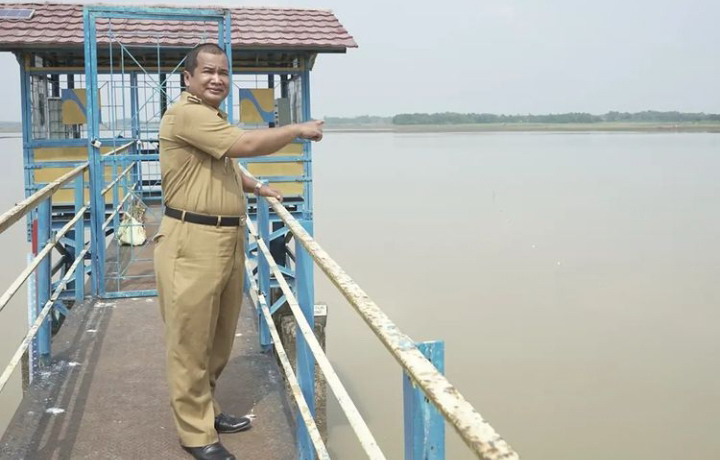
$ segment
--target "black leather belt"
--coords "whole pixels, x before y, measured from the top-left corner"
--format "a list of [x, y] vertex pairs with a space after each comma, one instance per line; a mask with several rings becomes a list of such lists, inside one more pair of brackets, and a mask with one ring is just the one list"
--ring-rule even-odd
[[236, 227], [242, 224], [241, 217], [235, 216], [212, 216], [199, 214], [187, 211], [178, 210], [165, 205], [165, 215], [179, 220], [197, 224], [220, 226], [232, 226]]

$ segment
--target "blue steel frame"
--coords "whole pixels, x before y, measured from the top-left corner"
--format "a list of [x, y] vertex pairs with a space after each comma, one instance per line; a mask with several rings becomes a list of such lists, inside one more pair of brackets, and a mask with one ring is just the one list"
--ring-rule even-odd
[[[51, 259], [48, 255], [39, 265], [37, 269], [37, 302], [36, 311], [34, 315], [35, 318], [39, 315], [45, 305], [50, 298], [52, 286], [51, 281]], [[51, 206], [52, 198], [50, 197], [40, 203], [38, 207], [38, 217], [37, 240], [39, 247], [44, 247], [46, 243], [50, 240], [51, 220]], [[37, 336], [38, 346], [39, 362], [41, 366], [49, 366], [51, 355], [51, 318], [48, 316], [42, 324]]]
[[[434, 405], [428, 401], [422, 391], [414, 385], [407, 374], [403, 372], [404, 439], [405, 460], [445, 460], [445, 420]], [[444, 353], [445, 349], [443, 340], [417, 343], [417, 347], [434, 366], [444, 375], [445, 371]]]
[[[34, 276], [29, 277], [28, 286], [28, 321], [31, 325], [38, 317], [49, 300], [57, 285], [52, 282], [52, 266], [51, 255], [49, 254], [41, 260], [36, 269]], [[38, 368], [44, 368], [50, 365], [51, 359], [52, 317], [47, 314], [33, 341], [30, 351], [30, 358], [29, 369], [30, 379], [34, 378], [35, 373]], [[51, 242], [52, 220], [52, 195], [38, 204], [35, 214], [37, 218], [37, 253]], [[61, 277], [57, 284], [61, 281], [73, 282], [74, 290], [59, 293], [61, 298], [65, 295], [72, 294], [76, 301], [82, 301], [85, 295], [84, 282], [84, 262], [80, 260], [72, 277], [65, 275]], [[84, 182], [83, 175], [79, 174], [73, 181], [74, 187], [74, 212], [76, 216], [84, 206]], [[78, 220], [74, 227], [74, 237], [73, 244], [76, 257], [84, 248], [84, 221]], [[55, 299], [53, 303], [53, 309], [67, 316], [67, 309], [59, 299]]]
[[[314, 327], [314, 296], [313, 259], [299, 242], [296, 242], [296, 290], [298, 303], [310, 327]], [[311, 414], [315, 417], [315, 360], [305, 339], [299, 328], [296, 328], [296, 373], [298, 382]], [[316, 459], [315, 451], [307, 429], [301, 415], [297, 411], [296, 418], [297, 429], [296, 436], [300, 459]], [[309, 234], [313, 236], [313, 223], [311, 219], [300, 219], [300, 224]]]
[[[87, 91], [87, 113], [88, 126], [87, 143], [90, 165], [91, 217], [91, 247], [93, 286], [94, 294], [103, 297], [123, 297], [156, 295], [156, 290], [109, 292], [105, 289], [105, 235], [102, 225], [105, 218], [105, 203], [102, 191], [104, 185], [103, 174], [103, 164], [99, 149], [93, 142], [99, 139], [99, 107], [96, 95], [98, 91], [97, 49], [96, 45], [97, 37], [96, 21], [100, 18], [107, 19], [122, 19], [200, 21], [216, 21], [218, 25], [218, 45], [226, 51], [230, 62], [232, 55], [230, 28], [231, 20], [230, 12], [207, 9], [90, 6], [83, 9], [85, 56], [85, 72]], [[134, 95], [131, 99], [131, 107], [136, 105]], [[233, 96], [231, 87], [229, 97]], [[134, 129], [136, 121], [132, 120]], [[232, 79], [232, 68], [229, 77]], [[135, 93], [138, 85], [134, 85]]]
[[[296, 243], [295, 252], [295, 283], [294, 288], [298, 302], [310, 327], [314, 327], [314, 292], [313, 259], [300, 243]], [[296, 333], [296, 376], [302, 392], [311, 414], [315, 417], [315, 361], [303, 334], [297, 328]], [[298, 451], [298, 458], [310, 460], [316, 459], [315, 449], [303, 419], [297, 410], [296, 415], [296, 443]], [[257, 231], [259, 238], [268, 245], [273, 236], [270, 232], [270, 207], [265, 197], [257, 197]], [[257, 275], [259, 290], [269, 302], [271, 286], [271, 274], [268, 262], [263, 253], [258, 252], [258, 271]], [[272, 346], [271, 336], [263, 315], [259, 314], [259, 335], [261, 347], [266, 350]], [[313, 224], [311, 219], [299, 219], [300, 223], [309, 234], [313, 235]], [[280, 298], [277, 303], [272, 305], [276, 312], [285, 298]], [[246, 275], [246, 279], [253, 278]], [[259, 312], [261, 308], [254, 308]]]
[[[295, 273], [286, 267], [282, 272], [291, 276], [298, 302], [310, 327], [314, 327], [314, 273], [313, 260], [298, 242], [295, 252]], [[313, 236], [312, 157], [311, 141], [301, 140], [303, 144], [303, 157], [273, 157], [265, 162], [292, 161], [302, 161], [304, 168], [304, 177], [271, 177], [272, 181], [303, 181], [303, 199], [299, 213], [299, 222], [309, 234]], [[302, 333], [297, 328], [296, 335], [296, 374], [301, 390], [310, 410], [311, 414], [315, 415], [315, 361]], [[271, 240], [287, 233], [287, 227], [271, 233], [271, 225], [280, 222], [279, 218], [271, 212], [267, 201], [260, 196], [257, 200], [257, 219], [258, 235], [268, 246]], [[275, 313], [285, 300], [281, 297], [276, 301], [272, 301], [271, 289], [276, 287], [271, 279], [269, 266], [263, 254], [257, 252], [257, 274], [259, 291], [264, 294], [271, 307], [271, 314]], [[300, 459], [316, 459], [315, 450], [300, 413], [297, 413], [296, 443]], [[301, 81], [301, 121], [311, 121], [309, 62], [306, 56], [303, 63], [303, 70], [299, 74]], [[260, 339], [260, 345], [265, 350], [269, 349], [272, 343], [268, 328], [264, 318], [260, 313], [260, 308], [256, 308], [258, 315]], [[258, 158], [251, 161], [245, 160], [242, 164], [261, 162]], [[248, 247], [248, 255], [252, 251], [257, 247]]]

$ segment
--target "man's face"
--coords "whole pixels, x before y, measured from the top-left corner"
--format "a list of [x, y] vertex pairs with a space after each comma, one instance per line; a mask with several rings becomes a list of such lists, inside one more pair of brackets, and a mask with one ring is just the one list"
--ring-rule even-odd
[[215, 54], [204, 52], [200, 52], [197, 57], [197, 66], [192, 75], [188, 71], [184, 71], [185, 83], [188, 91], [192, 94], [200, 98], [206, 103], [218, 109], [220, 103], [227, 97], [229, 90], [229, 72], [227, 59], [224, 54]]

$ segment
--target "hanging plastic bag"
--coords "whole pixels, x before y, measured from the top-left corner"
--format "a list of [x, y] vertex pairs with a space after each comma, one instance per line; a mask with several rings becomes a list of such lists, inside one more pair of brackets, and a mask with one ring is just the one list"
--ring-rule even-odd
[[146, 231], [144, 225], [126, 212], [123, 213], [123, 218], [119, 226], [119, 229], [117, 233], [117, 239], [121, 245], [138, 246], [143, 245], [147, 239]]

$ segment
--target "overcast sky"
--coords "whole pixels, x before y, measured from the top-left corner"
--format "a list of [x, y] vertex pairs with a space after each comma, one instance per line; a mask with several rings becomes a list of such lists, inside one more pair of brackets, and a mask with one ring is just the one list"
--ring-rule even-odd
[[[463, 112], [522, 113], [640, 111], [647, 109], [720, 113], [720, 25], [720, 0], [403, 0], [252, 0], [248, 2], [216, 0], [207, 5], [287, 6], [332, 9], [360, 46], [344, 55], [320, 55], [312, 76], [313, 116], [391, 115], [403, 112]], [[6, 71], [0, 78], [0, 120], [20, 120], [19, 69], [12, 54], [0, 53], [0, 68]], [[134, 1], [126, 4], [160, 4], [193, 5], [206, 4], [198, 0]]]

